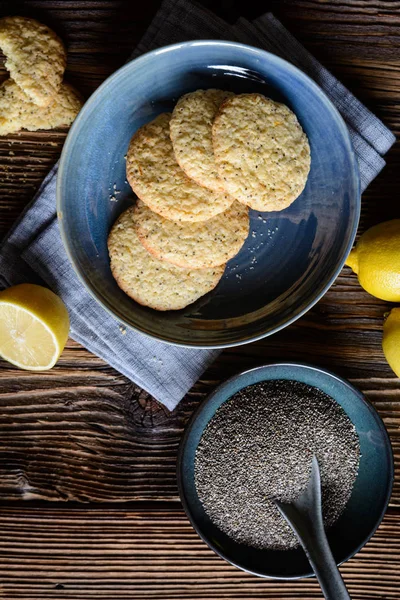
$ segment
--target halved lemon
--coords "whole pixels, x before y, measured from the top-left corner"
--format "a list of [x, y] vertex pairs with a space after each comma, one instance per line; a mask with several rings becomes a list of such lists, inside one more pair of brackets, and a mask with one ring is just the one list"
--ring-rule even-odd
[[57, 361], [68, 339], [69, 325], [68, 311], [60, 298], [50, 290], [41, 286], [32, 284], [20, 284], [0, 292], [0, 356], [19, 368], [36, 371], [51, 369]]

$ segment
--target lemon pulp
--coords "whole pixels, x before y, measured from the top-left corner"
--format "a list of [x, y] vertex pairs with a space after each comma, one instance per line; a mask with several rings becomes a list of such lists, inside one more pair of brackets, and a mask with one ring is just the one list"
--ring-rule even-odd
[[0, 356], [19, 368], [30, 370], [43, 370], [50, 369], [57, 361], [67, 341], [69, 328], [69, 319], [67, 310], [61, 299], [48, 289], [34, 284], [20, 284], [0, 292]]

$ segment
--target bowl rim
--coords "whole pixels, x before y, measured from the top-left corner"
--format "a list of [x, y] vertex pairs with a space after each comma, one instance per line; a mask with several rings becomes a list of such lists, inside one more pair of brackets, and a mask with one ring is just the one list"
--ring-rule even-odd
[[[59, 162], [56, 186], [56, 205], [60, 234], [65, 251], [77, 277], [88, 292], [113, 318], [130, 329], [148, 337], [175, 346], [203, 349], [219, 349], [239, 346], [263, 339], [285, 328], [306, 314], [325, 294], [332, 285], [340, 273], [355, 240], [361, 213], [361, 184], [358, 164], [348, 128], [338, 110], [326, 94], [312, 78], [296, 66], [277, 55], [260, 48], [238, 42], [208, 39], [201, 39], [167, 45], [147, 52], [123, 65], [105, 80], [87, 100], [71, 127], [64, 144]], [[62, 188], [66, 164], [70, 154], [69, 149], [76, 134], [79, 135], [80, 123], [86, 119], [86, 113], [97, 98], [115, 88], [116, 80], [137, 65], [165, 52], [184, 51], [188, 47], [205, 46], [210, 46], [229, 47], [241, 49], [263, 57], [282, 66], [304, 79], [316, 95], [329, 106], [330, 111], [347, 142], [353, 165], [353, 174], [356, 180], [356, 201], [355, 212], [352, 227], [347, 244], [340, 259], [322, 289], [311, 298], [307, 305], [283, 322], [262, 333], [248, 336], [243, 332], [241, 338], [233, 341], [218, 343], [197, 343], [189, 339], [185, 341], [175, 341], [162, 334], [155, 335], [146, 330], [138, 324], [133, 325], [123, 314], [116, 313], [106, 300], [95, 290], [87, 274], [79, 265], [73, 254], [65, 228], [63, 216], [63, 199]]]
[[[385, 500], [375, 526], [356, 548], [337, 564], [339, 566], [353, 557], [370, 541], [381, 524], [387, 510], [393, 489], [394, 481], [394, 460], [393, 451], [389, 435], [381, 417], [378, 412], [359, 390], [348, 381], [329, 370], [306, 362], [284, 362], [269, 363], [243, 371], [229, 378], [216, 387], [200, 404], [191, 416], [186, 426], [180, 442], [178, 451], [176, 473], [178, 490], [181, 502], [186, 515], [195, 531], [206, 544], [210, 548], [224, 560], [243, 571], [262, 578], [286, 581], [296, 580], [316, 576], [310, 567], [310, 572], [291, 576], [268, 575], [245, 568], [231, 559], [205, 536], [198, 526], [194, 518], [185, 494], [183, 482], [184, 478], [182, 467], [183, 457], [189, 436], [199, 415], [218, 393], [234, 381], [242, 378], [250, 373], [267, 370], [274, 368], [288, 367], [302, 370], [304, 369], [318, 372], [338, 381], [350, 390], [357, 399], [362, 402], [376, 420], [382, 432], [389, 459], [389, 484], [386, 491]], [[230, 396], [224, 402], [229, 401]]]

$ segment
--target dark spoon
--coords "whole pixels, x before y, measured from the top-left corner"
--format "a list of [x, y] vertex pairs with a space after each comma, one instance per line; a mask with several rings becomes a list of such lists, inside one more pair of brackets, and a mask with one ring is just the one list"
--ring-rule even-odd
[[313, 456], [311, 474], [306, 490], [293, 503], [285, 503], [275, 500], [277, 507], [297, 536], [304, 550], [318, 580], [326, 600], [351, 600], [333, 556], [324, 529], [321, 505], [321, 486], [319, 465], [316, 457]]

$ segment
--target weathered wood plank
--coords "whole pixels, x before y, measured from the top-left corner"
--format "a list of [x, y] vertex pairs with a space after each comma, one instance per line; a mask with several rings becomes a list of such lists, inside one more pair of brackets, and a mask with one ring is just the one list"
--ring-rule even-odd
[[[320, 364], [348, 377], [378, 409], [391, 435], [396, 465], [396, 479], [392, 500], [393, 505], [400, 505], [400, 383], [383, 360], [380, 343], [383, 308], [367, 301], [371, 298], [365, 293], [365, 306], [362, 301], [364, 295], [349, 276], [346, 286], [332, 289], [321, 303], [302, 320], [276, 335], [258, 343], [224, 352], [172, 414], [166, 410], [112, 369], [73, 343], [68, 345], [57, 367], [47, 374], [17, 373], [3, 362], [0, 372], [1, 391], [0, 396], [0, 496], [3, 500], [31, 499], [99, 501], [120, 501], [144, 499], [177, 499], [175, 479], [175, 465], [180, 436], [190, 415], [198, 404], [220, 381], [237, 372], [267, 362], [282, 360], [300, 360]], [[343, 304], [340, 313], [335, 295], [342, 295], [345, 287], [354, 300]], [[326, 344], [328, 333], [332, 343]]]
[[[151, 599], [192, 599], [201, 600], [224, 598], [248, 600], [252, 598], [310, 600], [322, 597], [316, 581], [307, 579], [291, 582], [268, 581], [247, 574], [229, 565], [213, 553], [200, 539], [191, 527], [181, 509], [169, 507], [151, 510], [133, 507], [123, 509], [68, 509], [38, 508], [29, 512], [16, 508], [0, 508], [0, 579], [4, 597], [8, 600], [17, 599], [40, 600], [63, 597], [85, 600], [92, 597], [104, 600]], [[399, 599], [400, 575], [398, 569], [400, 557], [400, 515], [389, 511], [375, 536], [357, 556], [342, 566], [341, 570], [353, 600]]]
[[327, 2], [323, 0], [297, 0], [293, 2], [289, 0], [275, 0], [269, 4], [271, 9], [314, 54], [324, 59], [329, 58], [349, 57], [369, 59], [376, 58], [381, 61], [395, 59], [396, 50], [400, 44], [400, 30], [398, 26], [400, 15], [400, 4], [395, 1], [369, 1], [335, 0]]

